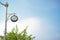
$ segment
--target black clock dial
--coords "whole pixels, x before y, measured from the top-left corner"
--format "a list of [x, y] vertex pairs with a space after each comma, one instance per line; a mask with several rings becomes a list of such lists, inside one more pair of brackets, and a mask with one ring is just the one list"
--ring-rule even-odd
[[11, 15], [11, 20], [12, 22], [16, 22], [18, 19], [19, 18], [15, 15], [13, 15], [12, 17]]

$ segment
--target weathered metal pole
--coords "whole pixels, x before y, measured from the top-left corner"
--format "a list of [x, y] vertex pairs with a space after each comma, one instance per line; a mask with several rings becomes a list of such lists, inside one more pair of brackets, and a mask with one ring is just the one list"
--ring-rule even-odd
[[4, 36], [4, 40], [6, 40], [6, 36], [7, 30], [7, 19], [8, 7], [8, 3], [6, 1], [6, 4], [3, 4], [1, 1], [0, 4], [4, 6], [5, 8], [6, 6], [6, 10], [5, 19], [5, 27]]
[[[6, 40], [6, 36], [7, 30], [7, 26], [8, 16], [7, 18], [8, 10], [8, 3], [6, 1], [6, 4], [3, 4], [1, 1], [0, 4], [4, 6], [6, 8], [5, 19], [5, 27], [4, 36], [4, 40]], [[12, 23], [13, 22], [16, 22], [18, 19], [19, 18], [15, 15], [14, 14], [11, 18]]]
[[8, 4], [7, 1], [5, 5], [6, 9], [5, 20], [5, 27], [4, 36], [4, 40], [6, 40], [6, 36], [7, 30], [7, 18], [8, 8]]

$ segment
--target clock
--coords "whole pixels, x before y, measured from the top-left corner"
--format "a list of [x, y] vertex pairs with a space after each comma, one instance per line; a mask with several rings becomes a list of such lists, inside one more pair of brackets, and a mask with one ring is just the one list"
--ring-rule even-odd
[[18, 17], [16, 15], [12, 15], [14, 16], [11, 16], [11, 21], [14, 22], [18, 21]]

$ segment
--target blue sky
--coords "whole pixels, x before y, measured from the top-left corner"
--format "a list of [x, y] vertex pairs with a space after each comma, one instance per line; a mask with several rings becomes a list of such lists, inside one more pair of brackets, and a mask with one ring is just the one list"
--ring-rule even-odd
[[[6, 1], [10, 4], [9, 5], [8, 13], [12, 13], [13, 12], [14, 13], [15, 12], [19, 18], [19, 21], [24, 19], [35, 18], [39, 20], [39, 23], [37, 23], [38, 25], [36, 26], [38, 26], [35, 31], [32, 32], [36, 37], [35, 40], [59, 40], [60, 38], [59, 39], [60, 33], [60, 11], [59, 13], [60, 7], [60, 0], [0, 0], [1, 2], [5, 3]], [[3, 8], [1, 4], [0, 6], [0, 23], [3, 23], [4, 19], [4, 18], [5, 13], [4, 15], [5, 11], [4, 6]], [[42, 30], [42, 31], [41, 32], [41, 30]], [[34, 32], [35, 33], [33, 33], [33, 32]]]

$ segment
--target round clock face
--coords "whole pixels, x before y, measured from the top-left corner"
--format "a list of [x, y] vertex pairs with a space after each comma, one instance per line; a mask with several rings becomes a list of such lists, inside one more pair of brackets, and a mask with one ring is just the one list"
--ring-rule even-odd
[[18, 19], [19, 18], [15, 15], [13, 15], [12, 17], [11, 15], [11, 20], [12, 22], [16, 22]]

